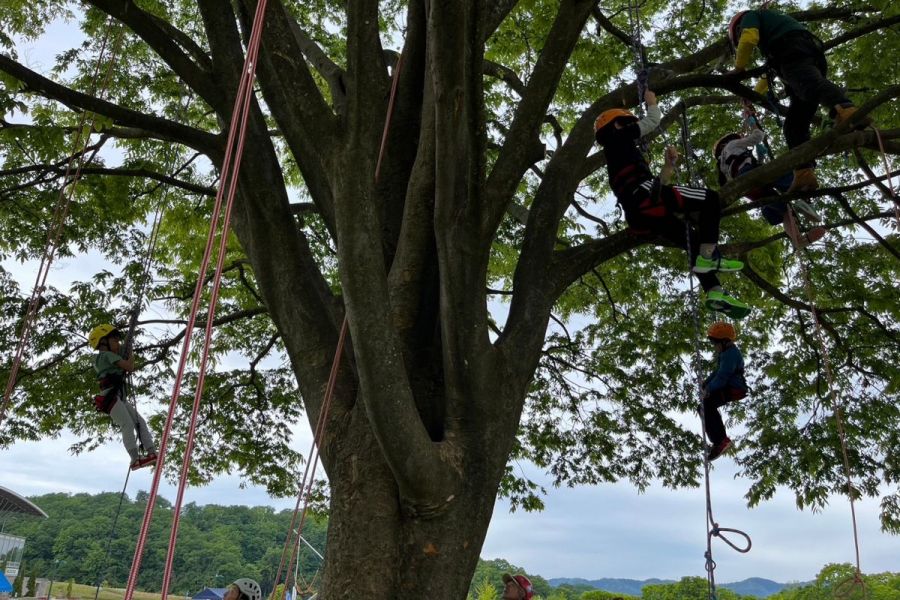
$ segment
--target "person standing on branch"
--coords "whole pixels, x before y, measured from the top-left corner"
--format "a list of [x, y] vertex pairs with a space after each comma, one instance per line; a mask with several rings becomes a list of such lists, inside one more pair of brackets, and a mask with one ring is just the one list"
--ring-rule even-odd
[[[647, 115], [639, 120], [634, 114], [622, 109], [609, 109], [600, 114], [595, 123], [595, 139], [604, 148], [610, 185], [623, 209], [630, 228], [637, 233], [657, 235], [688, 251], [692, 268], [706, 294], [705, 305], [708, 309], [722, 312], [736, 319], [746, 316], [750, 310], [748, 306], [725, 292], [720, 285], [716, 272], [735, 272], [743, 268], [743, 262], [724, 258], [718, 248], [720, 205], [718, 194], [713, 190], [672, 185], [671, 181], [679, 156], [674, 146], [666, 149], [666, 160], [659, 177], [654, 177], [647, 161], [639, 147], [639, 140], [658, 128], [662, 116], [654, 92], [647, 90], [644, 97], [647, 107]], [[696, 216], [696, 226], [688, 219]]]
[[747, 386], [744, 376], [744, 364], [742, 354], [735, 344], [736, 336], [735, 328], [731, 324], [723, 322], [715, 322], [708, 329], [708, 340], [715, 346], [717, 369], [706, 378], [702, 387], [702, 413], [707, 436], [712, 444], [707, 451], [707, 460], [714, 461], [733, 445], [726, 433], [724, 423], [718, 409], [730, 402], [744, 398], [747, 394]]
[[[789, 148], [794, 148], [809, 140], [812, 120], [820, 104], [828, 108], [836, 127], [847, 121], [858, 110], [839, 86], [827, 79], [827, 65], [822, 41], [811, 33], [803, 24], [788, 15], [769, 9], [739, 11], [731, 20], [728, 27], [728, 36], [735, 54], [735, 65], [730, 75], [742, 73], [750, 63], [754, 48], [758, 47], [767, 60], [767, 64], [784, 82], [790, 103], [784, 122], [784, 137]], [[818, 187], [813, 161], [799, 166], [794, 172], [794, 179], [788, 191], [812, 191]], [[858, 128], [864, 128], [872, 122], [867, 117], [858, 123]], [[756, 89], [764, 93], [768, 84]]]
[[[134, 358], [122, 348], [122, 334], [115, 326], [107, 324], [100, 324], [89, 333], [89, 345], [98, 352], [94, 360], [94, 366], [101, 392], [93, 399], [97, 410], [106, 413], [121, 430], [125, 448], [131, 459], [131, 470], [155, 464], [157, 457], [154, 441], [145, 421], [125, 398], [125, 375], [135, 369]], [[139, 450], [139, 444], [146, 454], [142, 456]], [[129, 354], [128, 358], [122, 355]]]

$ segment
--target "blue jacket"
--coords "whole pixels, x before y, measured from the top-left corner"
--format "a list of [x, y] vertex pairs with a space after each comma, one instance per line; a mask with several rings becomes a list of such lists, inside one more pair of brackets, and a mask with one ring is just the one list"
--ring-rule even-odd
[[747, 387], [743, 374], [744, 368], [744, 363], [742, 355], [739, 349], [733, 344], [732, 344], [718, 355], [717, 366], [717, 370], [707, 378], [705, 384], [708, 392], [712, 392], [727, 388], [733, 388], [746, 391]]

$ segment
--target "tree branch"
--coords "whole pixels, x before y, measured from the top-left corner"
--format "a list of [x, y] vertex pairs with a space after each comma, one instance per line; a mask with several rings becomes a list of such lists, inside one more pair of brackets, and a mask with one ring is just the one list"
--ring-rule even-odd
[[178, 142], [209, 155], [220, 155], [221, 142], [218, 137], [203, 131], [159, 117], [128, 109], [107, 101], [96, 98], [54, 82], [18, 63], [5, 54], [0, 54], [0, 69], [24, 83], [26, 91], [32, 92], [49, 99], [58, 101], [71, 108], [95, 112], [111, 119], [118, 124], [154, 132], [158, 139]]
[[[131, 0], [87, 0], [90, 4], [128, 26], [133, 31], [159, 55], [161, 59], [201, 97], [211, 106], [217, 106], [221, 99], [218, 86], [210, 75], [212, 64], [211, 59], [189, 37], [171, 24], [148, 13], [139, 7]], [[179, 48], [179, 43], [199, 61], [200, 65], [195, 62]]]

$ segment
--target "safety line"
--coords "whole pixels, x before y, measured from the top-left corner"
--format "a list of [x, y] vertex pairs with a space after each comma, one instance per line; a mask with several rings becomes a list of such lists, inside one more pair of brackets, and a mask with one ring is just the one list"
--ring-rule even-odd
[[[687, 216], [685, 222], [692, 318], [694, 327], [694, 369], [699, 401], [698, 410], [701, 422], [701, 445], [703, 452], [707, 541], [704, 555], [708, 589], [708, 600], [717, 600], [715, 577], [716, 564], [713, 557], [712, 546], [712, 539], [717, 536], [733, 549], [740, 553], [748, 553], [752, 546], [752, 541], [749, 535], [738, 529], [721, 527], [715, 520], [712, 503], [710, 468], [706, 441], [707, 433], [702, 395], [701, 355], [700, 340], [702, 334], [699, 311], [699, 291], [694, 288], [693, 267], [691, 260], [691, 229]], [[685, 157], [684, 162], [690, 184], [699, 187], [697, 176], [692, 167], [693, 150], [690, 140], [688, 120], [686, 110], [681, 115], [682, 124], [681, 131], [681, 139]], [[723, 534], [727, 532], [742, 536], [746, 541], [746, 547], [739, 546]]]
[[[73, 142], [73, 151], [69, 158], [58, 195], [55, 209], [47, 235], [47, 239], [36, 277], [11, 366], [0, 409], [0, 426], [3, 423], [17, 380], [24, 354], [32, 333], [50, 269], [61, 240], [72, 199], [81, 176], [87, 150], [96, 120], [96, 113], [91, 112], [88, 122], [89, 111], [83, 110], [80, 117], [75, 138]], [[100, 49], [90, 81], [94, 87], [89, 88], [88, 95], [102, 98], [108, 89], [112, 73], [124, 34], [124, 29], [120, 29], [117, 37], [109, 49], [109, 58], [105, 56], [108, 49], [113, 19], [109, 16]], [[102, 80], [98, 83], [104, 62], [107, 68]], [[77, 164], [73, 172], [73, 165], [77, 156]], [[81, 152], [76, 151], [80, 144]]]
[[127, 488], [131, 472], [130, 466], [127, 471], [125, 481], [120, 496], [118, 505], [111, 527], [107, 542], [105, 557], [98, 570], [96, 580], [96, 587], [94, 600], [98, 600], [99, 595], [103, 580], [104, 570], [108, 572], [112, 541], [115, 533]]
[[885, 168], [885, 175], [890, 193], [890, 198], [892, 201], [895, 216], [898, 226], [900, 226], [900, 201], [894, 188], [893, 184], [891, 167], [890, 166], [879, 129], [873, 126], [872, 128], [875, 132], [884, 166]]
[[227, 184], [228, 191], [218, 257], [206, 324], [205, 342], [189, 427], [176, 504], [173, 511], [173, 520], [163, 579], [162, 600], [167, 599], [180, 514], [180, 507], [187, 481], [199, 405], [205, 378], [205, 367], [208, 356], [216, 302], [218, 296], [226, 246], [228, 229], [246, 133], [251, 95], [267, 0], [258, 0], [246, 56], [235, 100], [221, 172], [221, 177], [210, 222], [210, 228], [185, 332], [183, 346], [164, 430], [161, 438], [156, 467], [125, 593], [124, 600], [132, 600], [145, 547], [163, 469], [168, 440], [173, 422], [190, 348], [190, 342], [195, 324], [204, 285], [204, 275], [208, 269]]
[[[832, 407], [839, 436], [851, 516], [855, 554], [855, 562], [856, 570], [851, 584], [862, 586], [865, 590], [865, 584], [862, 579], [859, 535], [856, 515], [854, 493], [847, 440], [841, 409], [836, 394], [836, 389], [830, 354], [825, 339], [818, 313], [819, 309], [816, 303], [815, 291], [812, 285], [808, 267], [803, 258], [799, 257], [799, 261], [805, 290], [811, 310], [816, 335], [828, 386], [828, 397]], [[795, 218], [793, 210], [789, 208], [788, 217], [795, 225]]]

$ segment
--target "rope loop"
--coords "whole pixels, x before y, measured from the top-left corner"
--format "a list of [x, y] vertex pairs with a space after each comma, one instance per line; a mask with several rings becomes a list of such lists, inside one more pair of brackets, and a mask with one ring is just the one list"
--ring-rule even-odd
[[[716, 536], [722, 540], [733, 549], [742, 554], [749, 552], [752, 546], [752, 540], [748, 534], [738, 529], [721, 527], [715, 526], [710, 533], [711, 536]], [[739, 547], [738, 545], [723, 534], [723, 532], [732, 533], [742, 537], [746, 541], [746, 546]]]
[[[862, 578], [860, 571], [856, 570], [853, 576], [843, 580], [835, 585], [833, 591], [833, 597], [837, 600], [867, 600], [870, 596], [868, 588], [865, 582]], [[857, 593], [858, 589], [862, 593]]]

